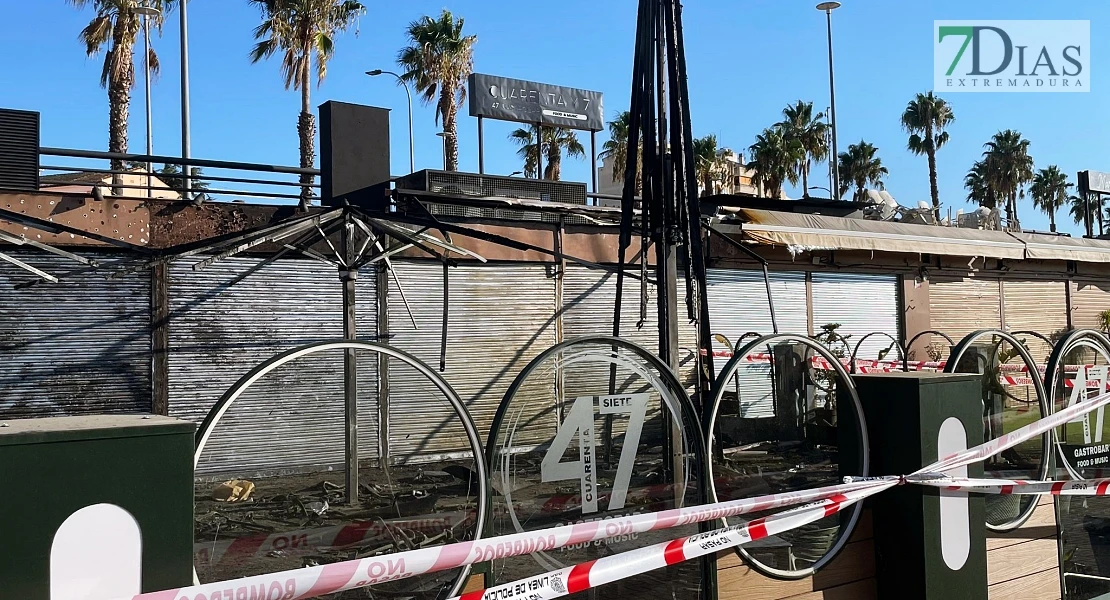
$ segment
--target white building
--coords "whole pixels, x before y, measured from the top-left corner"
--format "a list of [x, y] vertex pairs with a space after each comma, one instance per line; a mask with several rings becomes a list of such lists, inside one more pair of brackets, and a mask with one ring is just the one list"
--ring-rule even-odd
[[[746, 167], [742, 155], [728, 149], [721, 150], [722, 172], [715, 182], [715, 189], [711, 191], [709, 195], [722, 194], [757, 197], [763, 197], [762, 190], [753, 184], [752, 171]], [[611, 156], [603, 160], [598, 172], [598, 190], [601, 195], [620, 196], [623, 192], [623, 180], [613, 181], [613, 172], [614, 162]], [[602, 206], [620, 207], [620, 200], [602, 198], [597, 201]], [[704, 182], [699, 181], [698, 189], [700, 194], [705, 194]], [[784, 194], [780, 194], [780, 199], [790, 199]]]

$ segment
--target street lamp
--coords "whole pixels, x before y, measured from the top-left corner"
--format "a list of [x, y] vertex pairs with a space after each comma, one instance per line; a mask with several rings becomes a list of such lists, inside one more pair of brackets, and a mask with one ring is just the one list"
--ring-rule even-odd
[[510, 177], [514, 177], [518, 175], [522, 175], [523, 173], [523, 171], [514, 171], [507, 176]]
[[414, 147], [413, 124], [413, 113], [411, 92], [408, 84], [405, 80], [395, 73], [378, 69], [366, 72], [366, 74], [372, 77], [378, 76], [384, 74], [393, 76], [402, 84], [405, 89], [408, 101], [408, 111], [410, 163], [410, 172], [415, 172]]
[[447, 132], [439, 132], [434, 135], [441, 137], [442, 143], [443, 166], [443, 170], [446, 171], [447, 169], [447, 158], [446, 151], [447, 153], [446, 141], [448, 136]]
[[[831, 185], [833, 190], [839, 190], [839, 167], [837, 163], [838, 158], [835, 101], [835, 90], [833, 64], [833, 53], [831, 19], [831, 12], [841, 6], [841, 2], [833, 1], [826, 1], [816, 5], [817, 9], [826, 13], [827, 21], [830, 89], [830, 109], [832, 152], [830, 160], [832, 164], [831, 169], [833, 175]], [[838, 192], [830, 192], [836, 200], [840, 200]]]
[[[144, 73], [146, 132], [146, 154], [149, 156], [153, 154], [152, 135], [151, 80], [150, 61], [150, 45], [149, 18], [161, 16], [161, 12], [156, 8], [143, 5], [134, 8], [133, 12], [142, 17], [141, 25], [143, 30], [144, 40]], [[152, 179], [151, 175], [153, 166], [151, 162], [147, 162], [146, 166], [147, 174], [147, 198], [152, 197]]]
[[812, 190], [822, 190], [827, 191], [830, 195], [830, 199], [832, 196], [832, 192], [829, 188], [822, 186], [811, 186], [807, 189]]

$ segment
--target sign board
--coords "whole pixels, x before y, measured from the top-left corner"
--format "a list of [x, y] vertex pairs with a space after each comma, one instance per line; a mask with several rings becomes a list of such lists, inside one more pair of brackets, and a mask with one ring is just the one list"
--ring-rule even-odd
[[1079, 186], [1081, 191], [1110, 194], [1110, 173], [1101, 172], [1088, 170], [1080, 172], [1079, 176], [1080, 184]]
[[469, 111], [471, 116], [534, 124], [549, 125], [581, 130], [598, 131], [604, 129], [603, 94], [598, 92], [475, 73], [469, 77]]

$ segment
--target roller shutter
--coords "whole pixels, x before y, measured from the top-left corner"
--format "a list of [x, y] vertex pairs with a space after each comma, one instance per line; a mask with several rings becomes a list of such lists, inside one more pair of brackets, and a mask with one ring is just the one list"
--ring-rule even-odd
[[[229, 387], [258, 364], [287, 349], [314, 342], [343, 337], [342, 288], [336, 269], [311, 260], [280, 260], [264, 266], [240, 281], [235, 281], [259, 265], [260, 258], [230, 258], [198, 271], [192, 269], [195, 258], [169, 264], [170, 322], [169, 382], [171, 415], [199, 422]], [[342, 464], [344, 455], [343, 351], [331, 351], [300, 358], [277, 369], [254, 384], [226, 413], [210, 439], [198, 467], [199, 472], [271, 473], [313, 469]], [[358, 357], [359, 444], [361, 460], [377, 457], [377, 355], [359, 352]], [[374, 270], [362, 270], [355, 290], [359, 337], [376, 337], [377, 309]]]
[[[970, 333], [982, 329], [997, 329], [1001, 327], [1001, 309], [1000, 288], [998, 279], [978, 278], [948, 278], [934, 277], [929, 284], [930, 310], [932, 328], [948, 335], [957, 343]], [[942, 338], [937, 337], [932, 342], [946, 344]]]
[[[1009, 332], [1034, 331], [1052, 339], [1055, 334], [1067, 329], [1067, 312], [1066, 283], [1062, 281], [1030, 280], [1013, 280], [1007, 279], [1002, 282], [1004, 297], [1005, 319], [1006, 328]], [[1035, 336], [1018, 336], [1024, 338], [1036, 360], [1045, 363], [1053, 348]]]
[[[449, 315], [447, 349], [444, 376], [466, 404], [483, 437], [489, 431], [495, 412], [511, 382], [534, 357], [555, 344], [555, 283], [543, 264], [510, 263], [502, 264], [466, 265], [449, 269]], [[425, 376], [391, 360], [389, 373], [391, 457], [395, 460], [424, 459], [457, 454], [470, 455], [470, 446], [454, 412]], [[416, 323], [415, 329], [394, 280], [389, 287], [390, 344], [415, 355], [435, 368], [439, 367], [443, 311], [443, 266], [430, 260], [402, 260], [393, 264]], [[527, 403], [532, 411], [523, 417], [531, 426], [518, 428], [519, 441], [526, 441], [528, 430], [548, 440], [555, 426], [554, 405], [554, 378], [548, 380], [534, 379], [518, 393], [517, 402]]]
[[[882, 275], [814, 272], [812, 278], [813, 329], [815, 333], [821, 333], [821, 327], [827, 324], [839, 323], [838, 334], [847, 338], [847, 357], [863, 337], [874, 332], [886, 333], [901, 343], [900, 313], [898, 297], [899, 278], [893, 275]], [[876, 359], [884, 351], [890, 359], [897, 358], [897, 351], [892, 346], [892, 340], [886, 336], [876, 335], [867, 339], [856, 354], [859, 359]]]
[[[0, 418], [28, 418], [151, 411], [150, 275], [146, 269], [107, 280], [101, 275], [76, 276], [56, 283], [42, 282], [21, 289], [16, 286], [38, 279], [34, 275], [0, 260]], [[70, 259], [38, 252], [4, 249], [5, 254], [48, 273], [58, 275], [84, 267]], [[119, 258], [104, 254], [88, 255], [101, 261]]]
[[[725, 336], [734, 346], [745, 333], [753, 332], [764, 335], [773, 333], [763, 271], [725, 269], [707, 269], [708, 298], [712, 331]], [[780, 333], [808, 334], [805, 272], [770, 272], [772, 298]], [[741, 364], [738, 372], [740, 416], [745, 418], [770, 417], [774, 415], [769, 363]], [[716, 367], [721, 368], [725, 361], [718, 359]], [[725, 349], [716, 342], [716, 349]], [[752, 341], [750, 336], [744, 343]]]

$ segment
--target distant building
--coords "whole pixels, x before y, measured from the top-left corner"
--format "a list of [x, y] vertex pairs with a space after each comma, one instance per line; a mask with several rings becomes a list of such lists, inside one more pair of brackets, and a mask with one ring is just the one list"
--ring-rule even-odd
[[[724, 174], [715, 183], [715, 189], [708, 195], [725, 194], [754, 197], [764, 197], [763, 191], [753, 183], [753, 171], [745, 166], [742, 154], [738, 154], [728, 149], [723, 149], [722, 154], [723, 162], [727, 167]], [[602, 161], [598, 174], [598, 190], [600, 194], [619, 196], [623, 191], [623, 181], [613, 181], [613, 159], [609, 157]], [[599, 205], [619, 207], [619, 200], [607, 199], [599, 199]], [[699, 195], [704, 193], [704, 182], [699, 181]], [[785, 200], [790, 198], [783, 193], [778, 198]]]
[[[112, 196], [112, 174], [81, 171], [77, 172], [40, 176], [40, 189], [65, 193], [93, 194], [93, 188], [100, 188], [101, 196]], [[154, 174], [149, 176], [142, 172], [122, 174], [121, 188], [116, 196], [130, 198], [151, 198], [181, 200], [181, 194], [172, 188], [163, 180]]]

